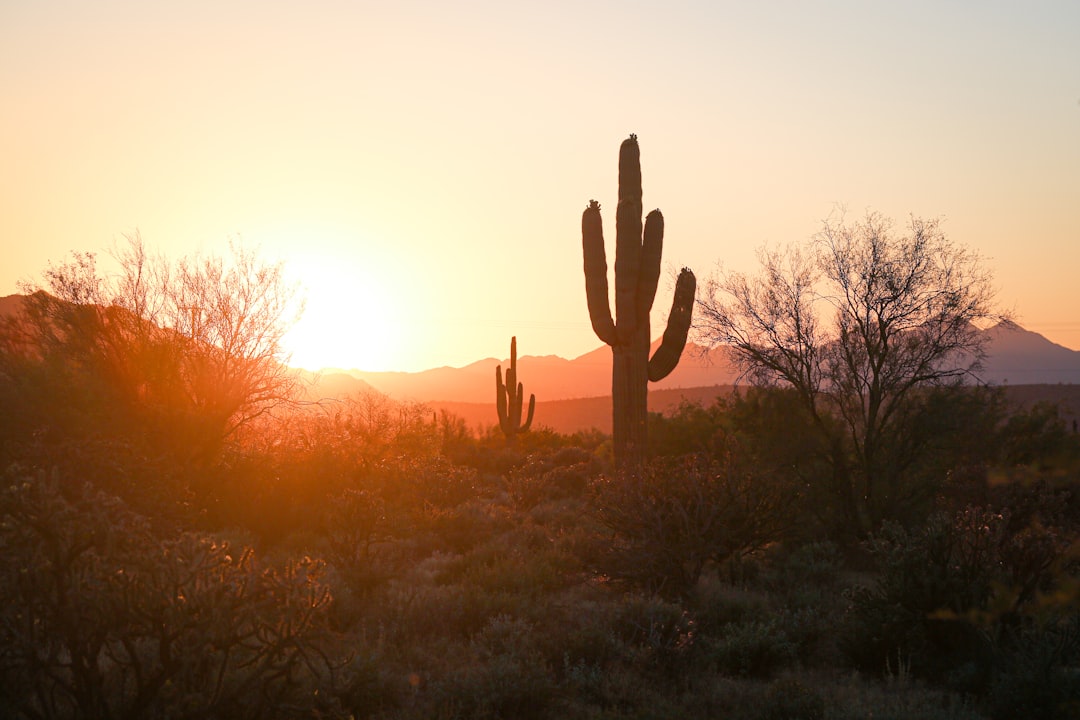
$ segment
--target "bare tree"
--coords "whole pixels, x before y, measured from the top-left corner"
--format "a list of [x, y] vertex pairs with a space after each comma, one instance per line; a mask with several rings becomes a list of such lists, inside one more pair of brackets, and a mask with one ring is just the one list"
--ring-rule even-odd
[[917, 448], [904, 441], [904, 423], [910, 423], [926, 387], [958, 382], [966, 376], [976, 376], [985, 356], [985, 338], [976, 325], [1006, 318], [995, 309], [991, 275], [977, 254], [948, 240], [936, 221], [912, 218], [904, 234], [895, 234], [892, 221], [870, 212], [861, 222], [827, 221], [807, 249], [761, 250], [759, 276], [720, 272], [709, 281], [698, 303], [696, 334], [705, 345], [726, 346], [745, 377], [755, 384], [793, 388], [821, 432], [831, 436], [835, 471], [850, 494], [844, 503], [864, 531], [907, 501], [904, 472]]
[[298, 378], [287, 368], [281, 340], [303, 309], [296, 299], [297, 288], [285, 281], [283, 264], [264, 264], [254, 252], [234, 244], [230, 259], [214, 256], [184, 258], [175, 262], [149, 254], [137, 234], [114, 252], [119, 272], [102, 276], [93, 253], [74, 253], [69, 262], [47, 268], [43, 286], [25, 286], [28, 295], [20, 323], [23, 350], [102, 390], [103, 400], [121, 405], [137, 418], [167, 433], [175, 444], [197, 454], [213, 450], [238, 427], [292, 398]]

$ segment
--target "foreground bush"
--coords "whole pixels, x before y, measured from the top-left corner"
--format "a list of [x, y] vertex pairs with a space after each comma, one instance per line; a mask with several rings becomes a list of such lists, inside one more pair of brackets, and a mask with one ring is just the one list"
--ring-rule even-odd
[[782, 536], [789, 518], [785, 511], [790, 489], [757, 475], [739, 454], [737, 444], [730, 442], [726, 453], [716, 459], [699, 456], [653, 462], [640, 474], [618, 475], [596, 482], [591, 500], [598, 521], [615, 533], [611, 549], [598, 561], [602, 570], [611, 576], [672, 597], [683, 596], [695, 586], [708, 562], [718, 563], [764, 546]]
[[321, 580], [322, 563], [305, 558], [270, 567], [258, 562], [251, 548], [233, 549], [228, 543], [189, 533], [159, 539], [149, 523], [106, 494], [83, 487], [65, 487], [59, 478], [37, 473], [9, 471], [0, 495], [0, 709], [5, 717], [56, 718], [230, 717], [307, 717], [320, 689], [324, 713], [333, 713], [334, 664], [317, 648], [331, 594]]
[[1008, 513], [970, 507], [954, 515], [936, 515], [924, 527], [909, 529], [888, 525], [869, 543], [880, 567], [875, 584], [852, 590], [846, 649], [860, 668], [876, 672], [903, 666], [916, 675], [956, 688], [990, 697], [995, 717], [1067, 717], [1068, 703], [1080, 686], [1069, 668], [1080, 662], [1080, 625], [1075, 614], [1080, 604], [1077, 576], [1067, 553], [1068, 540], [1050, 529], [1036, 524], [1019, 529], [1011, 527]]

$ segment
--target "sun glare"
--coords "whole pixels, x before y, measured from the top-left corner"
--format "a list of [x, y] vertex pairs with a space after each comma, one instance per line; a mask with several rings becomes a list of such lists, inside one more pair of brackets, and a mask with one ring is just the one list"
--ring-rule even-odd
[[395, 369], [397, 325], [389, 313], [390, 307], [382, 287], [374, 277], [367, 273], [357, 274], [353, 268], [344, 269], [322, 266], [310, 266], [295, 274], [302, 284], [307, 306], [302, 317], [284, 339], [285, 350], [291, 355], [290, 366], [313, 370], [332, 368], [378, 371]]

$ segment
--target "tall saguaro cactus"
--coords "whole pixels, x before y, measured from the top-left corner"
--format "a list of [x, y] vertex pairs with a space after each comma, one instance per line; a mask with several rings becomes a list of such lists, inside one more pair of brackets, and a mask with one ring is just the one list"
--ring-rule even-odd
[[496, 367], [496, 404], [500, 427], [506, 438], [508, 445], [513, 445], [516, 441], [517, 435], [528, 431], [532, 423], [535, 406], [535, 396], [531, 394], [528, 405], [527, 418], [523, 425], [521, 421], [523, 405], [523, 384], [517, 380], [517, 363], [516, 336], [511, 339], [510, 365], [506, 373], [506, 381], [504, 385], [501, 365]]
[[583, 250], [587, 300], [592, 326], [598, 337], [612, 348], [613, 435], [615, 459], [619, 467], [632, 470], [639, 467], [645, 456], [647, 439], [647, 384], [664, 379], [676, 366], [684, 348], [690, 324], [697, 281], [691, 270], [683, 268], [677, 279], [672, 307], [660, 347], [650, 360], [650, 314], [659, 281], [665, 219], [658, 209], [649, 212], [642, 227], [642, 192], [639, 145], [634, 134], [620, 146], [618, 203], [616, 213], [615, 311], [614, 318], [609, 305], [607, 270], [600, 205], [593, 199], [582, 216]]

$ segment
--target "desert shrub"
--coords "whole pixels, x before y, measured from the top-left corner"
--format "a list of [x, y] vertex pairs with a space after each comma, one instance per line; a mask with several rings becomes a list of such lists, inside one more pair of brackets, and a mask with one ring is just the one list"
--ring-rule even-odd
[[564, 586], [563, 556], [547, 548], [532, 551], [513, 545], [511, 538], [506, 538], [501, 542], [493, 542], [478, 546], [448, 562], [436, 578], [437, 582], [445, 583], [458, 582], [489, 592], [504, 592], [516, 595], [534, 597]]
[[[756, 387], [724, 399], [726, 421], [764, 471], [783, 478], [802, 491], [792, 496], [789, 511], [800, 518], [795, 528], [801, 539], [830, 539], [847, 543], [877, 529], [884, 519], [907, 523], [926, 517], [947, 480], [970, 472], [983, 477], [981, 469], [993, 456], [995, 424], [1000, 417], [1000, 395], [985, 388], [951, 387], [923, 388], [909, 395], [903, 405], [891, 409], [870, 446], [855, 437], [866, 428], [854, 421], [850, 426], [834, 401], [847, 402], [834, 394], [811, 414], [804, 396], [790, 388]], [[848, 410], [861, 412], [857, 403]]]
[[531, 456], [519, 467], [512, 470], [506, 477], [507, 489], [517, 509], [524, 512], [544, 502], [581, 496], [587, 487], [591, 478], [599, 472], [600, 462], [587, 451], [576, 447], [567, 447], [548, 454]]
[[416, 698], [406, 717], [477, 718], [546, 718], [558, 695], [555, 675], [535, 645], [536, 630], [526, 621], [503, 614], [495, 614], [474, 632], [467, 643], [446, 648], [439, 657], [427, 656], [417, 674], [422, 678], [423, 690]]
[[431, 505], [421, 508], [416, 523], [416, 530], [427, 535], [433, 550], [448, 551], [455, 553], [466, 553], [475, 547], [488, 541], [494, 536], [507, 531], [512, 527], [512, 518], [506, 513], [505, 508], [480, 499], [474, 499], [450, 508], [441, 508]]
[[454, 464], [442, 457], [418, 458], [404, 455], [383, 463], [377, 468], [369, 482], [377, 483], [389, 500], [405, 505], [420, 506], [426, 505], [438, 508], [452, 508], [477, 497], [482, 491], [480, 480], [475, 470]]
[[991, 718], [1044, 718], [1048, 720], [1075, 718], [1080, 710], [1080, 674], [1075, 670], [1080, 664], [1080, 619], [1074, 602], [1072, 611], [1063, 616], [1041, 618], [1043, 622], [1025, 623], [997, 637], [994, 648], [995, 670], [987, 695], [986, 706]]
[[727, 625], [747, 622], [775, 612], [771, 598], [763, 592], [735, 586], [724, 583], [715, 578], [704, 578], [697, 586], [688, 599], [688, 603], [701, 633], [710, 635], [720, 634]]
[[336, 691], [336, 700], [347, 715], [352, 718], [381, 717], [401, 706], [407, 685], [407, 679], [396, 678], [393, 674], [394, 667], [378, 652], [354, 652], [351, 658], [338, 671], [339, 678]]
[[760, 720], [823, 720], [826, 716], [826, 702], [822, 694], [805, 682], [790, 675], [772, 682], [764, 694], [756, 716]]
[[792, 518], [791, 533], [802, 539], [818, 539], [827, 535], [840, 536], [849, 531], [843, 523], [844, 510], [836, 500], [844, 480], [842, 472], [837, 472], [837, 447], [830, 440], [839, 430], [828, 416], [821, 418], [826, 428], [818, 427], [793, 390], [775, 387], [749, 387], [721, 400], [724, 415], [745, 454], [750, 457], [760, 473], [788, 488], [787, 511]]
[[761, 678], [767, 678], [792, 665], [797, 660], [797, 647], [788, 637], [780, 622], [774, 619], [729, 624], [716, 636], [702, 641], [706, 646], [702, 652], [709, 665], [725, 675]]
[[783, 658], [792, 650], [796, 659], [808, 666], [830, 662], [837, 652], [834, 646], [836, 630], [845, 608], [841, 594], [838, 551], [830, 543], [816, 543], [787, 550], [768, 550], [760, 554], [761, 576], [753, 583], [738, 585], [727, 584], [716, 578], [703, 579], [690, 597], [690, 606], [704, 643], [711, 646], [735, 632], [740, 640], [755, 636], [746, 628], [758, 623], [758, 636], [771, 635]]
[[127, 509], [120, 500], [83, 486], [63, 485], [57, 477], [8, 471], [0, 494], [0, 646], [0, 703], [21, 717], [157, 717], [173, 711], [204, 717], [286, 717], [303, 715], [319, 704], [332, 717], [335, 708], [311, 700], [334, 697], [334, 664], [315, 647], [323, 638], [330, 589], [321, 581], [322, 563], [305, 558], [270, 567], [259, 562], [250, 548], [232, 549], [228, 544], [191, 533], [158, 538], [149, 522]]
[[514, 446], [507, 446], [504, 436], [498, 426], [489, 426], [470, 446], [458, 448], [452, 456], [453, 461], [461, 466], [471, 468], [482, 476], [503, 477], [524, 463], [528, 457], [527, 449], [532, 432], [519, 435], [519, 443]]
[[523, 657], [518, 654], [499, 654], [484, 660], [461, 665], [446, 677], [435, 682], [430, 690], [423, 717], [459, 718], [472, 720], [521, 718], [527, 720], [549, 717], [549, 712], [557, 697], [557, 685], [550, 670], [535, 656]]
[[367, 631], [381, 636], [386, 643], [403, 648], [422, 648], [433, 643], [462, 641], [471, 638], [485, 627], [491, 618], [498, 616], [523, 617], [533, 602], [532, 598], [503, 589], [486, 589], [465, 580], [460, 556], [451, 554], [436, 553], [386, 584], [367, 605], [362, 622]]
[[835, 543], [828, 541], [815, 541], [781, 549], [773, 558], [767, 580], [768, 585], [789, 594], [792, 588], [808, 585], [830, 587], [835, 585], [844, 566], [844, 561], [839, 548]]
[[329, 461], [331, 465], [367, 466], [398, 457], [428, 458], [438, 455], [441, 436], [438, 422], [423, 403], [396, 401], [374, 390], [338, 398], [322, 400], [279, 416], [269, 427], [260, 424], [247, 429], [240, 437], [243, 446], [262, 454], [302, 459], [307, 463], [317, 464]]
[[787, 607], [793, 609], [820, 609], [831, 615], [836, 609], [844, 584], [845, 561], [838, 546], [828, 541], [818, 541], [790, 546], [786, 544], [773, 547], [766, 552], [762, 564], [763, 568], [759, 582], [760, 586], [775, 594]]
[[672, 597], [684, 596], [694, 587], [707, 563], [718, 563], [764, 545], [782, 535], [789, 516], [784, 512], [786, 496], [783, 488], [756, 474], [740, 455], [737, 443], [730, 441], [727, 454], [718, 460], [699, 456], [651, 462], [641, 474], [621, 474], [599, 480], [593, 487], [592, 503], [596, 519], [615, 534], [607, 555], [596, 559], [601, 569], [613, 578], [627, 580], [643, 588]]
[[[932, 517], [924, 527], [911, 530], [888, 524], [870, 542], [871, 551], [878, 561], [880, 574], [874, 587], [855, 587], [851, 592], [852, 609], [850, 633], [844, 647], [860, 668], [880, 673], [890, 659], [909, 658], [916, 672], [927, 675], [941, 673], [943, 656], [961, 654], [948, 662], [947, 666], [986, 658], [986, 653], [979, 635], [959, 619], [933, 618], [935, 614], [949, 613], [958, 618], [972, 609], [984, 607], [993, 588], [994, 570], [1005, 527], [1003, 515], [970, 509], [955, 519], [942, 514]], [[945, 646], [936, 650], [932, 643], [936, 637]]]
[[1080, 535], [1080, 472], [1071, 477], [1066, 473], [1029, 473], [1023, 470], [1014, 470], [1008, 473], [1002, 473], [987, 494], [987, 505], [1008, 512], [1009, 533], [1016, 533], [1033, 527], [1047, 529], [1065, 538]]
[[720, 401], [708, 407], [684, 400], [674, 411], [666, 415], [659, 413], [649, 413], [649, 427], [648, 442], [650, 455], [656, 457], [676, 457], [692, 454], [714, 454], [723, 452], [725, 429], [725, 405]]
[[614, 628], [617, 637], [629, 650], [627, 659], [640, 667], [652, 668], [670, 671], [681, 668], [688, 659], [697, 637], [696, 625], [690, 614], [679, 604], [667, 601], [657, 596], [642, 594], [633, 594], [624, 598], [617, 606]]
[[241, 526], [254, 531], [265, 544], [275, 544], [298, 532], [320, 533], [326, 507], [346, 491], [363, 491], [379, 495], [397, 520], [406, 516], [405, 511], [429, 503], [441, 507], [455, 504], [475, 493], [475, 472], [454, 465], [438, 455], [438, 428], [423, 405], [395, 402], [374, 392], [340, 400], [326, 401], [245, 427], [233, 445], [227, 448], [218, 466], [211, 468], [198, 496], [214, 528]]
[[578, 553], [572, 549], [580, 542], [588, 544], [597, 541], [597, 527], [593, 518], [587, 511], [585, 498], [566, 498], [546, 501], [532, 507], [526, 513], [528, 521], [544, 529], [552, 543], [575, 555], [582, 556], [587, 553]]
[[1000, 461], [1006, 466], [1029, 465], [1035, 464], [1047, 467], [1063, 460], [1075, 449], [1075, 443], [1071, 442], [1065, 421], [1061, 418], [1060, 409], [1055, 403], [1039, 402], [1030, 407], [1013, 412], [1001, 426], [998, 436], [998, 450]]
[[78, 478], [78, 482], [122, 501], [124, 505], [140, 515], [150, 519], [161, 529], [205, 526], [206, 513], [193, 490], [207, 476], [206, 468], [179, 462], [155, 449], [152, 444], [139, 437], [124, 437], [108, 432], [90, 435], [43, 430], [36, 434], [33, 441], [19, 449], [17, 462], [0, 465], [4, 469], [11, 467], [47, 468], [62, 478]]
[[324, 545], [326, 558], [350, 590], [358, 596], [366, 596], [393, 577], [399, 569], [403, 559], [401, 549], [396, 541], [406, 536], [410, 528], [407, 518], [400, 518], [400, 511], [390, 506], [374, 491], [350, 489], [331, 499], [324, 513]]
[[865, 720], [870, 717], [876, 720], [986, 720], [986, 716], [977, 709], [971, 697], [930, 688], [908, 676], [900, 674], [892, 676], [882, 683], [867, 682], [858, 675], [853, 675], [844, 682], [829, 685], [823, 689], [827, 706], [827, 717], [839, 720]]
[[880, 575], [874, 588], [856, 588], [851, 595], [852, 602], [845, 648], [860, 667], [873, 670], [887, 661], [907, 663], [915, 675], [945, 682], [956, 688], [984, 694], [991, 686], [1024, 677], [1025, 658], [1040, 649], [1041, 638], [1055, 637], [1056, 654], [1042, 654], [1041, 676], [1070, 664], [1078, 646], [1070, 624], [1076, 601], [1069, 589], [1077, 583], [1063, 564], [1063, 542], [1044, 528], [1032, 527], [1010, 532], [1008, 514], [969, 508], [951, 517], [938, 514], [924, 527], [908, 530], [889, 525], [870, 545], [880, 564]]

